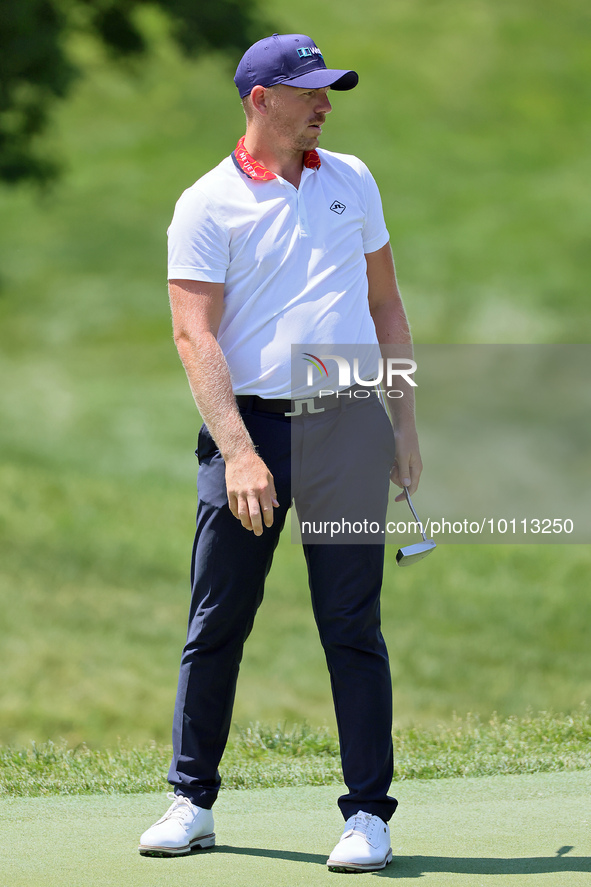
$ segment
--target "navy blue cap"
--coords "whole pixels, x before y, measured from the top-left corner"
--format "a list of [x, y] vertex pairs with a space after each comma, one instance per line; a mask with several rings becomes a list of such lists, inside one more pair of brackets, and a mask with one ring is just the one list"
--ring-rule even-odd
[[320, 50], [311, 38], [297, 34], [283, 35], [275, 34], [257, 42], [246, 51], [238, 66], [234, 79], [242, 99], [249, 94], [255, 85], [267, 87], [282, 83], [295, 87], [315, 89], [327, 87], [337, 90], [347, 90], [357, 86], [358, 74], [350, 70], [336, 70], [327, 68]]

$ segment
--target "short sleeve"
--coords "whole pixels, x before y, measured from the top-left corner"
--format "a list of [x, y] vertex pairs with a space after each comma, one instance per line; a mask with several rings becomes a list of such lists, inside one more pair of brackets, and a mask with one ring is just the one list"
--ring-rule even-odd
[[229, 233], [218, 221], [210, 201], [195, 185], [183, 193], [176, 206], [172, 221], [168, 231], [168, 279], [178, 279], [199, 280], [216, 283], [224, 283], [229, 263]]
[[389, 240], [389, 234], [385, 223], [381, 198], [377, 184], [367, 167], [363, 163], [362, 171], [366, 200], [366, 215], [362, 233], [363, 239], [363, 247], [366, 254], [376, 251], [385, 245]]

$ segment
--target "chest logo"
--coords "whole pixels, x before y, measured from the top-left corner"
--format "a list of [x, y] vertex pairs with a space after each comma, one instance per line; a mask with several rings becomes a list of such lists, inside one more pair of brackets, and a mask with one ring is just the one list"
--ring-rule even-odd
[[335, 200], [330, 206], [330, 210], [338, 214], [342, 214], [347, 207], [339, 201]]

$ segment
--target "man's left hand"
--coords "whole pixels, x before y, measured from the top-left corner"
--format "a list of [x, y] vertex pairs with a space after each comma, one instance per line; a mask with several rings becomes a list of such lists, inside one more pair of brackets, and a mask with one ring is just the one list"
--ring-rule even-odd
[[[421, 458], [416, 430], [412, 428], [404, 431], [400, 430], [395, 432], [396, 458], [390, 476], [393, 483], [402, 488], [407, 487], [411, 496], [417, 490], [423, 466]], [[405, 501], [405, 494], [401, 493], [395, 498], [396, 502]]]

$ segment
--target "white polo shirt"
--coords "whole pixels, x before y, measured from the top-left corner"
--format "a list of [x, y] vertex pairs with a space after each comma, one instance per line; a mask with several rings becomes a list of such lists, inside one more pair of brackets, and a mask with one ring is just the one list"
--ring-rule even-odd
[[[224, 310], [217, 338], [229, 366], [235, 394], [255, 394], [267, 398], [309, 397], [314, 391], [305, 384], [305, 374], [298, 374], [298, 382], [292, 382], [292, 344], [303, 344], [302, 352], [314, 352], [317, 345], [377, 345], [375, 329], [369, 310], [365, 254], [381, 249], [389, 240], [377, 185], [363, 162], [353, 156], [321, 150], [307, 154], [299, 188], [262, 167], [247, 154], [240, 139], [236, 151], [184, 192], [177, 204], [169, 232], [168, 278], [224, 283]], [[375, 358], [368, 367], [360, 366], [361, 374], [375, 372]], [[330, 381], [318, 379], [317, 388], [326, 387]]]

